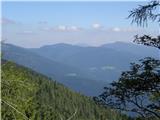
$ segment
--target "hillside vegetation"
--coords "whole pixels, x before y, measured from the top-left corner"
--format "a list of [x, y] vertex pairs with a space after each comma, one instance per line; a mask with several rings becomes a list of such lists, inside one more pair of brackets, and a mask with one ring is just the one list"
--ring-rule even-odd
[[[12, 61], [18, 64], [32, 69], [33, 70], [43, 74], [54, 79], [59, 82], [77, 92], [80, 92], [85, 95], [90, 96], [95, 96], [99, 95], [100, 92], [102, 92], [102, 88], [108, 83], [89, 78], [86, 71], [83, 71], [71, 66], [67, 65], [63, 63], [52, 60], [42, 56], [38, 55], [37, 54], [32, 52], [27, 49], [13, 45], [9, 44], [2, 44], [2, 53], [4, 53], [2, 57], [2, 58], [7, 60]], [[92, 82], [92, 86], [90, 85]]]
[[108, 109], [102, 107], [95, 104], [93, 100], [90, 98], [74, 92], [60, 84], [50, 79], [27, 68], [18, 65], [12, 62], [2, 61], [2, 90], [2, 120], [58, 120], [126, 120], [127, 118], [126, 116], [122, 115], [115, 111]]

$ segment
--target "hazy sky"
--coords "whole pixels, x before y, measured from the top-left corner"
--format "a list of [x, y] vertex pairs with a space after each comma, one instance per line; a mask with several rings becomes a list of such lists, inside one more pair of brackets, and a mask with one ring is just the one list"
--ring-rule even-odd
[[129, 11], [141, 4], [142, 6], [146, 2], [2, 2], [2, 21], [1, 19], [2, 26], [2, 38], [7, 40], [6, 42], [14, 44], [25, 47], [38, 47], [44, 45], [59, 43], [68, 43], [73, 44], [98, 46], [99, 45], [112, 42], [119, 41], [131, 42], [133, 40], [133, 36], [137, 34], [158, 34], [158, 28], [157, 24], [153, 23], [149, 23], [148, 28], [144, 28], [138, 27], [135, 24], [131, 25], [131, 19], [126, 19], [129, 14]]

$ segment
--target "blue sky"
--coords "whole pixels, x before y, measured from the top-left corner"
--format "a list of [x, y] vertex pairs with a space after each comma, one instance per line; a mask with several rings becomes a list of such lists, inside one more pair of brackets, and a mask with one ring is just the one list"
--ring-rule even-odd
[[19, 22], [32, 24], [41, 21], [46, 21], [51, 24], [54, 25], [64, 24], [69, 25], [75, 24], [76, 25], [85, 27], [89, 27], [90, 24], [95, 22], [99, 22], [106, 26], [111, 26], [115, 25], [120, 26], [126, 26], [130, 25], [130, 24], [129, 20], [125, 19], [128, 15], [130, 10], [138, 5], [142, 3], [142, 4], [145, 2], [6, 2], [2, 4], [2, 15], [9, 18]]
[[[11, 43], [26, 47], [38, 47], [47, 44], [53, 44], [63, 42], [63, 43], [78, 44], [100, 45], [109, 42], [121, 41], [126, 41], [131, 38], [125, 35], [129, 33], [133, 33], [128, 35], [134, 35], [136, 32], [141, 33], [146, 31], [150, 33], [157, 31], [158, 28], [156, 24], [149, 24], [149, 27], [143, 30], [143, 28], [139, 28], [135, 25], [130, 25], [131, 19], [126, 19], [129, 14], [129, 11], [136, 7], [140, 4], [145, 4], [145, 2], [85, 2], [42, 2], [2, 2], [2, 15], [3, 19], [2, 22], [5, 23], [2, 30], [3, 36], [10, 43]], [[114, 34], [114, 32], [119, 32], [116, 37], [111, 38]], [[91, 40], [93, 35], [96, 35], [94, 40]], [[33, 42], [32, 46], [29, 45]], [[154, 29], [151, 32], [150, 29]], [[122, 30], [123, 32], [121, 36]], [[69, 39], [73, 38], [73, 40]]]

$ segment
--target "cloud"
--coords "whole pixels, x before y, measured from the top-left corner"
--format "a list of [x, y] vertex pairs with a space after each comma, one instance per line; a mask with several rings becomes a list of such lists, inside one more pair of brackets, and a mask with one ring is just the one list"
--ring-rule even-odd
[[81, 30], [79, 27], [75, 26], [72, 26], [68, 27], [68, 30], [74, 31], [78, 31]]
[[68, 26], [64, 25], [60, 25], [56, 27], [56, 30], [63, 31], [78, 31], [82, 30], [82, 29], [76, 26]]
[[96, 23], [92, 25], [92, 28], [96, 29], [100, 29], [103, 28], [101, 24], [97, 23]]
[[[42, 25], [37, 26], [18, 24], [14, 27], [5, 27], [7, 28], [2, 30], [3, 37], [7, 37], [7, 42], [14, 43], [21, 46], [28, 47], [39, 47], [43, 45], [50, 44], [62, 43], [75, 44], [82, 44], [94, 46], [99, 46], [103, 44], [119, 41], [127, 42], [130, 41], [132, 42], [134, 35], [139, 34], [149, 34], [158, 35], [158, 30], [155, 32], [148, 28], [147, 30], [142, 29], [134, 27], [121, 27], [117, 26], [109, 28], [103, 27], [103, 29], [84, 28], [74, 25], [65, 25], [51, 26], [47, 25], [41, 26]], [[101, 28], [99, 27], [103, 25], [98, 24], [100, 25], [94, 25], [95, 28]], [[111, 69], [113, 68], [104, 67], [101, 69]], [[96, 68], [91, 68], [92, 71], [92, 69], [94, 70]]]
[[74, 77], [78, 75], [75, 73], [69, 73], [65, 75], [67, 76]]
[[115, 27], [110, 29], [108, 29], [114, 32], [134, 32], [142, 30], [143, 29], [130, 27], [123, 28]]
[[61, 25], [60, 24], [57, 28], [57, 30], [64, 31], [68, 30], [67, 29], [67, 26]]
[[113, 66], [102, 66], [101, 69], [104, 70], [114, 70], [116, 68]]
[[44, 27], [40, 26], [38, 29], [41, 31], [50, 32], [54, 33], [52, 32], [77, 32], [83, 30], [83, 28], [78, 27], [73, 25], [73, 26], [59, 25], [57, 26], [53, 26], [55, 27], [49, 26], [42, 26]]
[[34, 32], [30, 30], [25, 30], [16, 34], [25, 35], [30, 35], [34, 34]]
[[122, 30], [120, 28], [116, 27], [111, 29], [115, 32], [120, 32]]
[[12, 24], [16, 24], [16, 22], [10, 19], [6, 18], [1, 18], [1, 24], [6, 24], [4, 25]]

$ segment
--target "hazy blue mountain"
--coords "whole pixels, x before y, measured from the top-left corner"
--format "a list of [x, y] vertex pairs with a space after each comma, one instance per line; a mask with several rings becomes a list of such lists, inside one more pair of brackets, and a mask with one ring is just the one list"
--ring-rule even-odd
[[2, 47], [3, 58], [9, 60], [13, 61], [21, 65], [23, 65], [32, 69], [36, 71], [44, 74], [57, 80], [67, 86], [78, 92], [80, 92], [86, 95], [98, 95], [100, 91], [104, 86], [104, 82], [98, 82], [98, 81], [87, 78], [88, 77], [87, 74], [80, 70], [74, 67], [69, 66], [59, 62], [54, 61], [36, 54], [24, 48], [16, 46], [9, 44], [3, 44]]
[[23, 64], [24, 66], [31, 67], [32, 69], [42, 73], [44, 73], [48, 75], [53, 75], [64, 74], [72, 73], [76, 71], [78, 75], [79, 73], [80, 75], [80, 70], [79, 72], [77, 68], [75, 71], [75, 68], [55, 61], [49, 59], [36, 54], [24, 48], [16, 46], [9, 44], [3, 44], [2, 46], [2, 50], [3, 56], [5, 59], [12, 60], [19, 64]]
[[131, 43], [119, 42], [114, 42], [116, 43], [105, 44], [100, 47], [102, 47], [115, 49], [119, 51], [127, 51], [132, 53], [136, 55], [139, 55], [143, 57], [151, 56], [154, 57], [158, 57], [159, 51], [153, 47], [152, 47], [141, 45]]
[[40, 55], [59, 62], [64, 63], [68, 65], [73, 66], [82, 70], [89, 74], [90, 78], [92, 79], [96, 79], [110, 82], [110, 81], [118, 79], [118, 78], [122, 71], [123, 71], [130, 68], [129, 67], [130, 62], [134, 62], [147, 56], [157, 57], [158, 55], [158, 50], [155, 49], [129, 43], [117, 42], [116, 43], [108, 44], [103, 45], [99, 47], [82, 47], [73, 45], [65, 44], [59, 44], [43, 46], [44, 47], [29, 49], [33, 52]]
[[99, 92], [106, 84], [118, 79], [122, 71], [124, 71], [129, 68], [131, 62], [135, 62], [140, 59], [146, 57], [144, 56], [149, 56], [158, 57], [158, 50], [133, 44], [120, 42], [110, 44], [106, 44], [99, 47], [83, 47], [74, 45], [64, 44], [47, 45], [42, 47], [38, 48], [27, 49], [8, 44], [2, 45], [2, 50], [4, 54], [3, 57], [8, 60], [12, 60], [17, 63], [28, 67], [34, 70], [56, 79], [60, 82], [69, 87], [79, 92], [81, 92], [87, 95], [95, 95], [99, 93]]
[[81, 51], [83, 47], [71, 45], [70, 44], [58, 43], [60, 44], [50, 45], [46, 45], [39, 48], [37, 48], [29, 49], [33, 52], [38, 53], [38, 54], [54, 60], [60, 61], [73, 54], [75, 54], [80, 51]]

